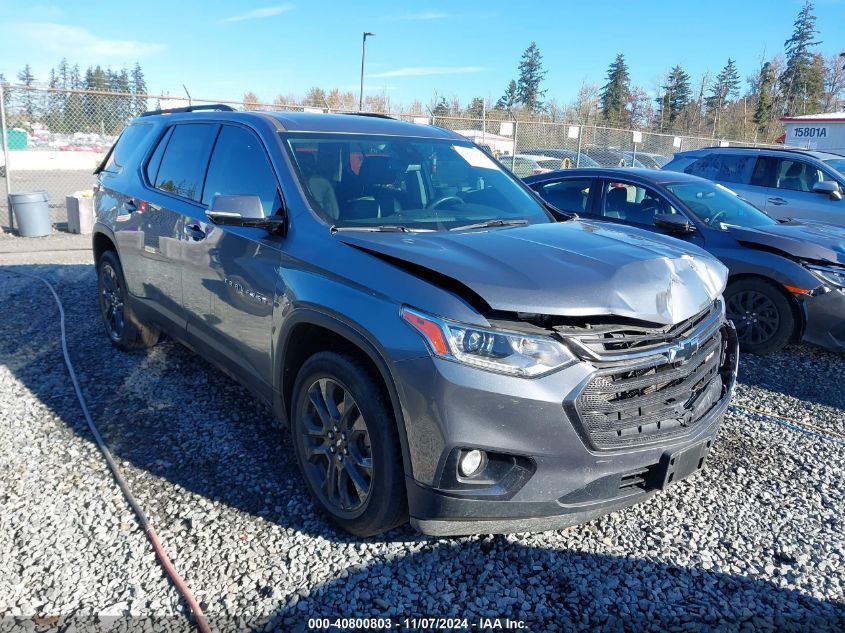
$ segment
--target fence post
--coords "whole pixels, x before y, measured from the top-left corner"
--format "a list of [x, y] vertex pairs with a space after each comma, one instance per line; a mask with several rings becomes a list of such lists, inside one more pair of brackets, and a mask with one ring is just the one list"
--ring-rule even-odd
[[14, 229], [14, 221], [11, 203], [11, 176], [8, 146], [8, 137], [5, 112], [5, 90], [3, 84], [0, 82], [0, 134], [2, 134], [2, 147], [4, 156], [5, 172], [5, 177], [4, 177], [6, 193], [7, 206], [9, 218], [9, 227]]
[[517, 149], [518, 130], [519, 124], [519, 120], [514, 120], [513, 142], [514, 142], [513, 146], [512, 159], [511, 171], [515, 173], [515, 164]]
[[582, 146], [583, 129], [583, 125], [579, 121], [578, 130], [578, 141], [576, 161], [576, 168], [580, 167], [580, 161]]

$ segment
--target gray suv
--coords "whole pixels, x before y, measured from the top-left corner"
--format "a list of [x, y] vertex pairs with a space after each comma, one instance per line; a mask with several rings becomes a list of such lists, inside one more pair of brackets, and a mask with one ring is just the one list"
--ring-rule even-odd
[[295, 456], [311, 496], [335, 523], [357, 535], [375, 535], [409, 520], [425, 534], [444, 535], [553, 528], [579, 522], [638, 501], [702, 468], [735, 385], [737, 337], [724, 315], [725, 267], [696, 247], [639, 230], [581, 221], [552, 209], [478, 147], [452, 132], [376, 116], [246, 112], [208, 106], [143, 115], [131, 122], [97, 171], [95, 248], [101, 309], [107, 335], [120, 350], [152, 346], [163, 332], [190, 347], [246, 386], [289, 426]]
[[662, 169], [682, 172], [702, 177], [723, 184], [776, 219], [800, 219], [845, 226], [845, 155], [810, 150], [714, 147], [677, 153]]

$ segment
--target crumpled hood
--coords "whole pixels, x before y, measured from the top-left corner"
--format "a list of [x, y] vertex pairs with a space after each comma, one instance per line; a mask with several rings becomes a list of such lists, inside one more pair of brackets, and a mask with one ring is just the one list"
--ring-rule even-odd
[[729, 231], [733, 237], [744, 243], [763, 246], [776, 249], [799, 258], [845, 264], [845, 229], [822, 223], [806, 221], [795, 221], [786, 223], [756, 228], [738, 227], [729, 227]]
[[570, 221], [554, 224], [540, 224], [502, 229], [414, 234], [338, 232], [335, 237], [351, 246], [415, 265], [454, 279], [473, 291], [495, 310], [578, 317], [598, 315], [614, 315], [663, 324], [674, 324], [697, 314], [723, 292], [728, 270], [704, 251], [674, 239], [635, 230], [618, 229], [608, 225], [583, 221]]

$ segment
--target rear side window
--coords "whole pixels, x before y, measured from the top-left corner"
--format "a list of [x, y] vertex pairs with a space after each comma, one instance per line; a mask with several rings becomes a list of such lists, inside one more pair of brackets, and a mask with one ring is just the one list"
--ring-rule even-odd
[[174, 127], [163, 153], [154, 184], [155, 188], [195, 201], [200, 200], [209, 157], [219, 126], [215, 124], [181, 124]]
[[277, 192], [278, 188], [274, 172], [261, 143], [255, 134], [243, 128], [227, 125], [223, 125], [216, 143], [209, 166], [202, 200], [203, 204], [209, 205], [215, 195], [255, 195], [260, 196], [265, 215], [273, 215], [277, 209]]
[[686, 167], [684, 172], [712, 180], [737, 183], [745, 183], [749, 182], [752, 169], [756, 157], [733, 154], [725, 154], [713, 153]]
[[152, 131], [153, 126], [149, 124], [134, 124], [124, 129], [122, 133], [109, 155], [105, 164], [100, 171], [112, 173], [119, 173], [128, 164], [131, 157], [137, 152], [145, 146], [145, 140]]
[[545, 184], [538, 189], [540, 196], [555, 208], [565, 211], [579, 213], [583, 213], [588, 209], [587, 204], [592, 183], [592, 179], [573, 179]]

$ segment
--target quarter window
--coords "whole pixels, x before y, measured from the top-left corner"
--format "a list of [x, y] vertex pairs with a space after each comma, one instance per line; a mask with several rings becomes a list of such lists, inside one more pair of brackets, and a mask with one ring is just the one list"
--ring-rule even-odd
[[136, 124], [128, 127], [123, 131], [115, 145], [102, 171], [107, 172], [119, 172], [127, 164], [130, 157], [141, 147], [143, 142], [154, 127], [148, 124]]
[[154, 184], [155, 188], [195, 201], [200, 201], [205, 173], [208, 163], [208, 158], [219, 126], [212, 124], [182, 124], [174, 126], [164, 151]]
[[278, 189], [274, 172], [260, 141], [252, 132], [240, 127], [224, 125], [215, 144], [209, 167], [202, 199], [203, 204], [210, 205], [214, 195], [255, 195], [261, 199], [265, 215], [273, 215], [278, 208], [277, 195]]

